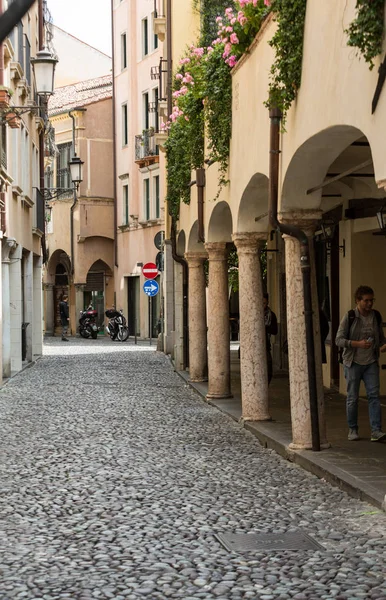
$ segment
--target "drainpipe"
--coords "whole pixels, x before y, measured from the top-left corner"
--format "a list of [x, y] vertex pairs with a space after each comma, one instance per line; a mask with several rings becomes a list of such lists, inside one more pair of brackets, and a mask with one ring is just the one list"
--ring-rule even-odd
[[[45, 211], [45, 201], [44, 197], [45, 179], [45, 162], [44, 158], [45, 144], [45, 128], [48, 110], [48, 103], [41, 100], [42, 104], [42, 109], [44, 117], [44, 126], [39, 135], [39, 186], [43, 198], [39, 198], [44, 204], [44, 213]], [[39, 0], [38, 7], [38, 20], [39, 42], [39, 50], [43, 49], [45, 45], [44, 41], [44, 19], [43, 0]], [[45, 218], [44, 220], [44, 229], [41, 241], [41, 245], [43, 261], [44, 265], [47, 261], [47, 253], [45, 225]]]
[[307, 236], [304, 231], [297, 227], [280, 223], [277, 216], [278, 202], [278, 189], [280, 142], [280, 127], [282, 116], [280, 109], [274, 108], [270, 110], [270, 155], [269, 178], [269, 205], [268, 209], [270, 225], [281, 233], [296, 238], [300, 244], [300, 256], [303, 285], [304, 307], [306, 338], [307, 360], [309, 388], [312, 446], [312, 451], [320, 451], [319, 417], [318, 410], [316, 372], [314, 338], [311, 284], [311, 269], [309, 243]]
[[[1, 222], [0, 227], [2, 232], [5, 233], [6, 231], [6, 204], [5, 206], [6, 197], [5, 192], [1, 190], [0, 195], [0, 202], [1, 218]], [[0, 85], [4, 85], [4, 58], [3, 45], [1, 42], [0, 47]], [[0, 0], [0, 15], [4, 14], [3, 13], [3, 0]], [[5, 127], [5, 124], [3, 122], [2, 127]]]
[[[71, 252], [71, 275], [74, 276], [74, 209], [77, 203], [78, 199], [77, 192], [77, 188], [74, 183], [74, 200], [70, 210], [70, 230]], [[76, 156], [75, 141], [75, 116], [73, 115], [73, 111], [69, 111], [69, 115], [73, 122], [73, 142], [74, 156]]]
[[203, 243], [205, 242], [204, 221], [204, 190], [206, 182], [205, 179], [205, 172], [204, 168], [198, 168], [196, 171], [197, 198], [198, 206], [198, 241]]
[[183, 272], [183, 337], [184, 359], [184, 370], [189, 366], [189, 341], [188, 318], [188, 265], [185, 259], [177, 254], [176, 243], [176, 217], [172, 215], [171, 230], [171, 240], [172, 256], [173, 260], [182, 266]]
[[116, 135], [116, 120], [115, 91], [116, 87], [115, 82], [115, 55], [114, 50], [115, 46], [114, 27], [114, 0], [111, 0], [111, 15], [112, 37], [112, 113], [113, 135], [113, 175], [114, 173], [113, 182], [114, 206], [114, 256], [115, 266], [118, 267], [118, 250], [117, 227], [118, 222], [117, 207], [117, 158]]

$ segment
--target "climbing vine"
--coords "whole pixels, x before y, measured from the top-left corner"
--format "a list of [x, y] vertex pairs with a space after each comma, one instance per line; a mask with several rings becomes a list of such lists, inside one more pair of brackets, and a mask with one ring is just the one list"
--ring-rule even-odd
[[206, 134], [208, 163], [217, 162], [219, 173], [217, 199], [227, 181], [232, 117], [232, 80], [231, 71], [247, 51], [270, 11], [274, 11], [278, 24], [278, 30], [270, 43], [275, 49], [276, 59], [271, 72], [271, 80], [267, 105], [281, 108], [285, 116], [300, 87], [302, 60], [303, 36], [306, 0], [193, 0], [194, 5], [201, 13], [201, 35], [197, 44], [188, 48], [175, 74], [173, 89], [173, 111], [164, 127], [169, 134], [166, 146], [168, 169], [168, 194], [169, 212], [178, 218], [180, 201], [190, 203], [191, 170], [204, 166], [205, 157], [204, 134]]
[[300, 87], [301, 81], [304, 29], [307, 0], [272, 0], [271, 7], [278, 25], [277, 31], [269, 43], [275, 50], [275, 59], [271, 68], [271, 79], [269, 87], [269, 95], [265, 106], [281, 108], [284, 121], [285, 116], [295, 98]]
[[385, 0], [357, 0], [356, 5], [356, 17], [346, 31], [348, 38], [348, 45], [357, 48], [369, 65], [370, 70], [374, 68], [374, 63], [373, 59], [382, 52], [382, 46], [384, 31], [384, 22]]

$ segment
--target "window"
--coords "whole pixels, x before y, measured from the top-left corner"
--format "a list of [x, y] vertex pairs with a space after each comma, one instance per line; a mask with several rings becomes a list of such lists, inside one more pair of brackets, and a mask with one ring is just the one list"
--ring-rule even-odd
[[148, 55], [149, 51], [149, 41], [148, 36], [149, 38], [148, 24], [148, 20], [146, 17], [142, 22], [142, 30], [143, 50], [143, 56], [144, 56]]
[[[153, 48], [155, 51], [158, 47], [158, 35], [154, 34], [153, 39]], [[154, 13], [152, 14], [153, 26], [153, 32], [154, 30], [154, 19], [156, 18], [156, 14]]]
[[0, 125], [1, 129], [1, 165], [6, 171], [7, 169], [7, 135], [5, 122]]
[[159, 176], [155, 176], [154, 179], [153, 183], [154, 187], [154, 194], [155, 214], [155, 218], [160, 218], [160, 180]]
[[145, 219], [146, 221], [150, 220], [150, 183], [149, 179], [145, 179], [144, 182], [144, 199]]
[[127, 68], [127, 34], [125, 33], [121, 35], [121, 70], [123, 70]]
[[27, 35], [24, 36], [25, 40], [25, 75], [28, 86], [31, 86], [31, 65], [30, 61], [31, 57], [31, 46]]
[[128, 226], [129, 222], [129, 186], [127, 185], [123, 185], [123, 224]]
[[58, 153], [56, 164], [56, 187], [60, 188], [69, 189], [69, 194], [71, 193], [71, 189], [73, 186], [71, 179], [69, 164], [71, 157], [72, 142], [68, 142], [57, 146], [59, 154]]
[[148, 130], [150, 126], [149, 121], [149, 94], [144, 92], [143, 97], [143, 129]]
[[22, 22], [19, 22], [17, 26], [18, 34], [18, 44], [17, 55], [17, 59], [23, 70], [24, 72], [24, 43], [23, 26]]
[[122, 145], [127, 147], [128, 143], [128, 108], [126, 103], [122, 107]]
[[159, 118], [158, 111], [158, 107], [159, 91], [158, 87], [154, 88], [152, 92], [153, 96], [154, 112], [154, 118], [153, 125], [156, 132], [158, 132], [159, 128], [158, 127]]

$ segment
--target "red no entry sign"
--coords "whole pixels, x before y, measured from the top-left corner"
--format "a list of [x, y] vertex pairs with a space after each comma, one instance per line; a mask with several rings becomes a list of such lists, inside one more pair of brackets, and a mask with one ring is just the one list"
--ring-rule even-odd
[[158, 274], [158, 270], [156, 264], [150, 262], [145, 264], [142, 269], [142, 272], [145, 278], [150, 279], [156, 278]]

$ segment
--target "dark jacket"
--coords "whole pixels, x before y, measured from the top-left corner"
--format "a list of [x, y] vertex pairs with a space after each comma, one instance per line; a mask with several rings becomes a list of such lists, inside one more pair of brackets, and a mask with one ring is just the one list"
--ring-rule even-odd
[[61, 301], [59, 305], [60, 315], [60, 317], [62, 325], [68, 324], [67, 323], [69, 316], [69, 312], [68, 303], [64, 301]]
[[329, 324], [328, 319], [326, 315], [322, 309], [320, 309], [319, 312], [320, 327], [321, 347], [322, 359], [322, 363], [327, 363], [326, 350], [325, 345], [325, 341], [328, 335], [329, 331]]
[[268, 353], [271, 349], [270, 336], [273, 335], [277, 335], [278, 331], [277, 317], [276, 316], [274, 312], [271, 309], [267, 309], [271, 312], [270, 319], [270, 323], [265, 325], [266, 337], [266, 348]]

